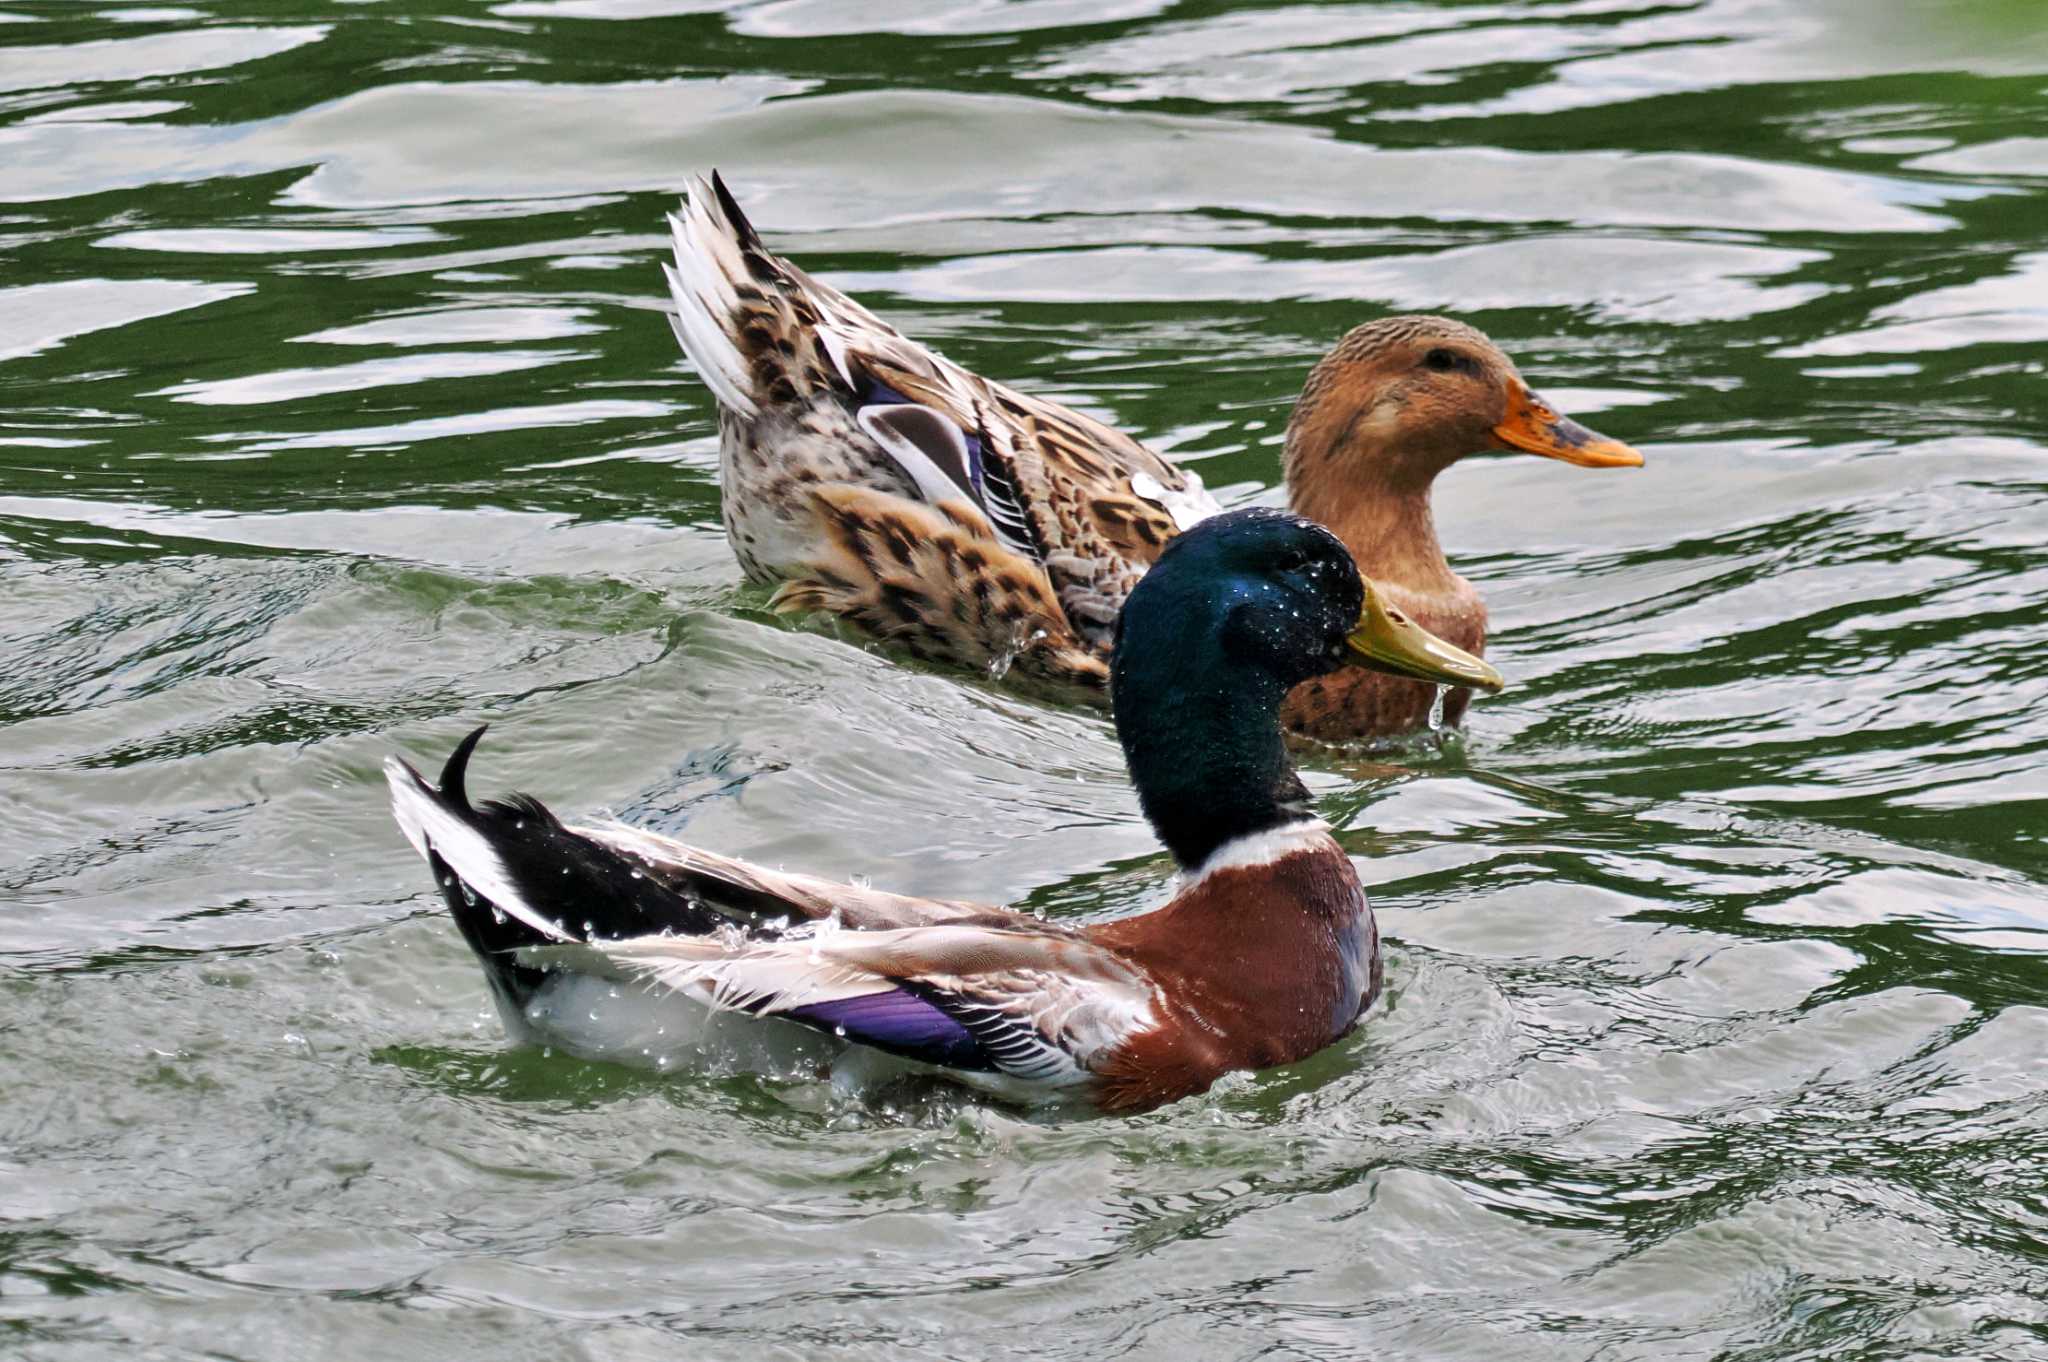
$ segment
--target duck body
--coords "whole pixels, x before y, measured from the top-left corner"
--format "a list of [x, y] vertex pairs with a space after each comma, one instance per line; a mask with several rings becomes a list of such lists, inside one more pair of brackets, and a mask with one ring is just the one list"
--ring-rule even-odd
[[[1312, 810], [1280, 739], [1279, 706], [1298, 682], [1362, 659], [1428, 676], [1450, 654], [1412, 628], [1373, 615], [1369, 593], [1341, 544], [1318, 526], [1287, 513], [1259, 509], [1225, 514], [1176, 539], [1124, 608], [1111, 678], [1117, 728], [1145, 814], [1184, 872], [1175, 896], [1156, 912], [1074, 927], [993, 905], [909, 897], [763, 868], [621, 824], [569, 827], [530, 797], [472, 804], [465, 774], [482, 729], [459, 744], [434, 785], [397, 757], [386, 763], [395, 817], [432, 869], [448, 910], [483, 965], [500, 1012], [514, 1036], [615, 1059], [645, 1051], [651, 1007], [801, 1028], [835, 1055], [876, 1055], [1016, 1101], [1074, 1102], [1104, 1111], [1138, 1111], [1206, 1090], [1222, 1074], [1301, 1060], [1349, 1032], [1381, 988], [1380, 946], [1354, 865]], [[1375, 627], [1394, 631], [1369, 648], [1359, 640]]]
[[767, 250], [721, 181], [698, 182], [680, 216], [672, 217], [676, 266], [667, 270], [676, 338], [719, 401], [722, 515], [737, 557], [750, 580], [783, 587], [777, 603], [788, 609], [829, 611], [933, 661], [1004, 671], [1099, 693], [1106, 689], [1110, 633], [1125, 596], [1173, 533], [1220, 510], [1199, 481], [1130, 438], [1091, 418], [980, 377], [905, 337], [853, 300]]
[[[861, 305], [768, 250], [719, 178], [698, 181], [672, 225], [675, 265], [667, 270], [677, 341], [719, 401], [723, 518], [737, 557], [750, 580], [778, 586], [778, 607], [830, 613], [924, 658], [1106, 695], [1112, 626], [1123, 601], [1172, 537], [1221, 510], [1198, 477], [1101, 421], [976, 375], [901, 334]], [[1428, 494], [1440, 470], [1474, 450], [1518, 448], [1599, 467], [1641, 462], [1639, 454], [1556, 415], [1531, 394], [1510, 361], [1476, 330], [1439, 317], [1393, 317], [1353, 329], [1311, 373], [1288, 430], [1286, 472], [1291, 505], [1337, 532], [1361, 570], [1428, 629], [1476, 656], [1484, 649], [1487, 614], [1476, 590], [1449, 569], [1437, 540]], [[1290, 729], [1333, 742], [1384, 736], [1419, 727], [1436, 701], [1435, 687], [1378, 673], [1357, 672], [1303, 689], [1285, 712]], [[1444, 716], [1455, 723], [1471, 695], [1448, 696]]]
[[[811, 1055], [831, 1067], [866, 1049], [898, 1062], [878, 1065], [861, 1055], [863, 1075], [929, 1072], [1009, 1102], [1137, 1112], [1204, 1091], [1226, 1073], [1294, 1063], [1344, 1036], [1378, 995], [1382, 977], [1377, 929], [1353, 866], [1321, 822], [1305, 821], [1285, 838], [1253, 842], [1192, 882], [1161, 910], [1133, 919], [1073, 929], [998, 906], [907, 898], [745, 864], [645, 831], [613, 826], [566, 827], [534, 801], [461, 802], [467, 744], [432, 787], [407, 766], [390, 774], [394, 809], [436, 873], [447, 907], [484, 965], [500, 1017], [513, 1039], [589, 1058], [668, 1066], [725, 1013], [740, 1014], [749, 1027], [791, 1025], [812, 1033], [805, 1042], [784, 1035], [761, 1053]], [[495, 864], [527, 866], [494, 881]]]

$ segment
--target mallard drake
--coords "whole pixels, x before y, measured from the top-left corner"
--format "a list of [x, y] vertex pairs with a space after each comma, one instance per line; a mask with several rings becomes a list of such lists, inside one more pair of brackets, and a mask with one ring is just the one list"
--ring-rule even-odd
[[762, 868], [625, 825], [569, 827], [529, 796], [472, 805], [465, 772], [483, 729], [461, 741], [434, 786], [397, 756], [385, 762], [396, 820], [435, 874], [448, 910], [482, 963], [504, 1022], [515, 1035], [595, 1057], [636, 1058], [647, 1041], [649, 996], [700, 1017], [706, 1007], [811, 1029], [849, 1050], [887, 1056], [1013, 1100], [1075, 1101], [1109, 1111], [1137, 1111], [1205, 1090], [1224, 1073], [1298, 1061], [1345, 1035], [1379, 992], [1382, 970], [1375, 924], [1353, 864], [1312, 809], [1282, 740], [1278, 713], [1290, 687], [1354, 663], [1439, 684], [1497, 684], [1491, 669], [1384, 610], [1336, 537], [1293, 513], [1258, 507], [1217, 516], [1176, 537], [1126, 600], [1110, 675], [1115, 724], [1144, 813], [1183, 873], [1166, 906], [1123, 920], [1073, 927], [997, 906], [914, 898]]
[[[1198, 477], [1102, 422], [974, 374], [896, 331], [855, 301], [769, 251], [717, 174], [695, 182], [673, 227], [674, 268], [665, 266], [678, 342], [719, 403], [724, 526], [746, 576], [778, 588], [778, 608], [832, 613], [928, 659], [1104, 692], [1111, 629], [1122, 601], [1172, 537], [1220, 509]], [[1353, 329], [1310, 373], [1288, 428], [1283, 467], [1292, 508], [1333, 528], [1392, 606], [1465, 651], [1483, 653], [1487, 614], [1477, 590], [1450, 569], [1436, 538], [1429, 493], [1437, 474], [1467, 453], [1521, 449], [1586, 467], [1639, 466], [1642, 455], [1563, 416], [1533, 394], [1508, 357], [1474, 328], [1438, 317], [1396, 316]], [[1405, 732], [1426, 721], [1436, 688], [1363, 672], [1311, 681], [1286, 707], [1289, 727], [1329, 741]], [[1457, 721], [1471, 692], [1458, 689], [1446, 701], [1445, 718]]]

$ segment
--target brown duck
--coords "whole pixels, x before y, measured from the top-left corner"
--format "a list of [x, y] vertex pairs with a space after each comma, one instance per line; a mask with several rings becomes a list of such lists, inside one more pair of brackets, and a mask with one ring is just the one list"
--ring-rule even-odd
[[[777, 587], [777, 608], [828, 612], [930, 660], [1107, 695], [1108, 659], [1119, 607], [1171, 537], [1221, 509], [1199, 479], [1125, 434], [1073, 410], [976, 375], [893, 329], [855, 301], [769, 251], [717, 175], [696, 181], [673, 227], [672, 324], [684, 352], [719, 401], [724, 525], [747, 577]], [[1395, 316], [1356, 327], [1311, 371], [1286, 433], [1284, 468], [1290, 506], [1336, 531], [1381, 601], [1462, 650], [1482, 652], [1487, 618], [1479, 593], [1444, 560], [1431, 513], [1430, 490], [1438, 473], [1470, 452], [1516, 449], [1587, 467], [1639, 467], [1642, 455], [1563, 416], [1531, 392], [1510, 359], [1473, 327], [1434, 316]], [[1332, 742], [1397, 734], [1425, 723], [1437, 691], [1430, 683], [1356, 670], [1309, 681], [1290, 696], [1284, 718], [1294, 731]], [[1444, 719], [1457, 722], [1471, 693], [1459, 688], [1446, 699]]]

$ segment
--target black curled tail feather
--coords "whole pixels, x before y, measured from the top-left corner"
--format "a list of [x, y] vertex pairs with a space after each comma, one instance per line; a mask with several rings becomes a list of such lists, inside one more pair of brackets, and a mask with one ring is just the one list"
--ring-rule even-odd
[[440, 796], [452, 811], [465, 814], [472, 812], [466, 790], [466, 773], [468, 764], [475, 750], [490, 726], [486, 723], [478, 726], [470, 732], [457, 744], [444, 764], [440, 779]]
[[[395, 762], [393, 780], [400, 821], [421, 845], [450, 915], [484, 967], [502, 1004], [521, 1010], [546, 977], [543, 971], [519, 963], [519, 949], [564, 941], [608, 940], [660, 934], [700, 935], [714, 931], [727, 920], [690, 895], [666, 884], [629, 856], [570, 829], [534, 797], [522, 794], [472, 805], [467, 788], [467, 767], [485, 730], [480, 726], [459, 743], [443, 766], [439, 790], [428, 786], [409, 766]], [[408, 804], [432, 806], [424, 818], [415, 809], [408, 825]]]

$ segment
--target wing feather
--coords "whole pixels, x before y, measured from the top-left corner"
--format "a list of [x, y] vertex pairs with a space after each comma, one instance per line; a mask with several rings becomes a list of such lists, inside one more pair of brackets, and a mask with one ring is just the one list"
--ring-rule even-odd
[[952, 922], [1037, 923], [1035, 919], [987, 904], [906, 896], [806, 875], [773, 870], [702, 849], [657, 833], [615, 821], [571, 829], [635, 861], [657, 880], [698, 897], [745, 927], [833, 919], [856, 929], [906, 928]]
[[786, 1016], [816, 1025], [848, 1013], [824, 1006], [904, 990], [962, 1026], [994, 1070], [1031, 1084], [1065, 1085], [1087, 1078], [1096, 1057], [1154, 1019], [1153, 988], [1132, 966], [1083, 938], [1026, 919], [1031, 929], [955, 924], [863, 931], [826, 921], [768, 940], [733, 932], [713, 937], [656, 936], [526, 948], [519, 953], [521, 964], [636, 980], [695, 998], [713, 1008]]
[[798, 292], [815, 318], [813, 329], [834, 370], [855, 390], [871, 379], [911, 402], [948, 416], [963, 435], [978, 435], [982, 462], [981, 506], [1005, 545], [1044, 565], [1054, 591], [1089, 645], [1103, 652], [1109, 647], [1109, 625], [1124, 597], [1174, 533], [1221, 509], [1198, 478], [1125, 433], [1049, 399], [1035, 397], [979, 376], [899, 332], [852, 298], [756, 245], [788, 287]]

